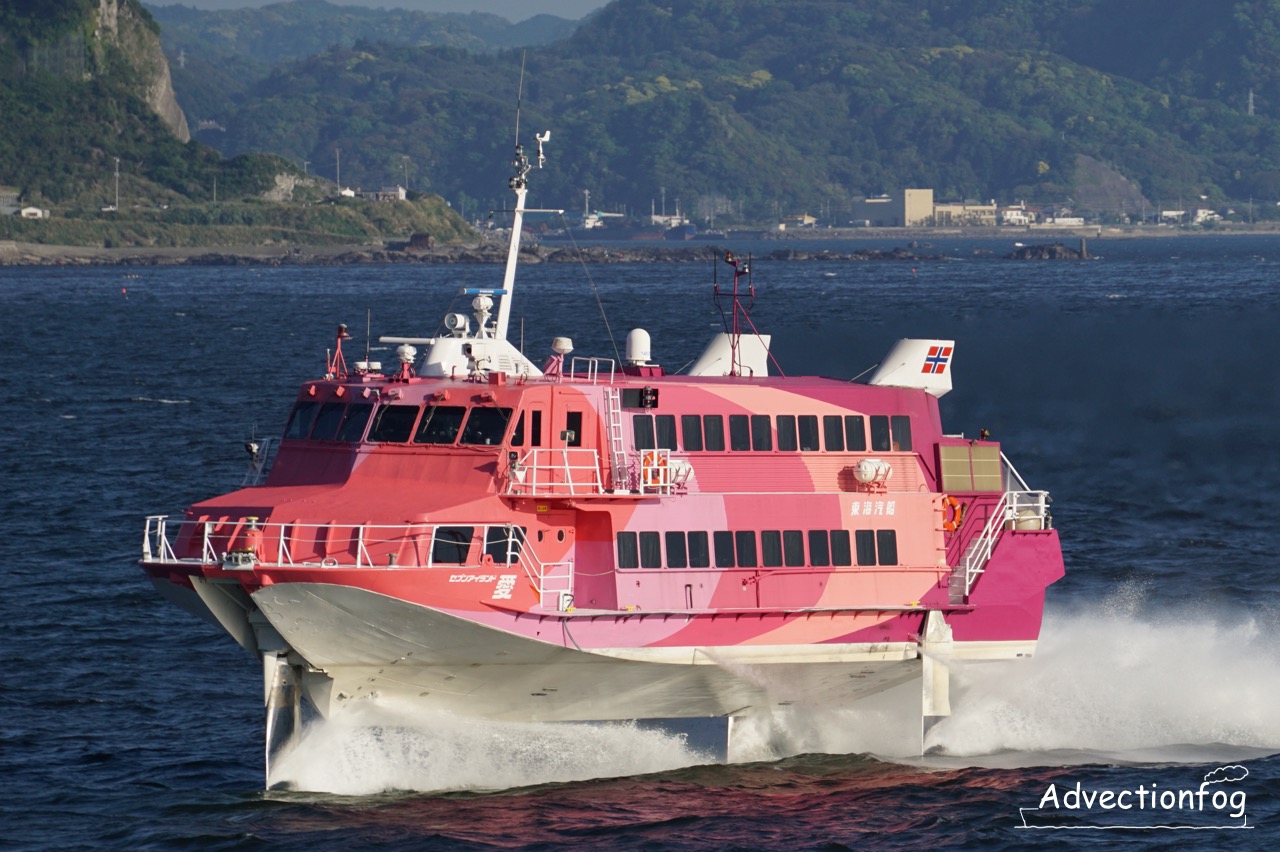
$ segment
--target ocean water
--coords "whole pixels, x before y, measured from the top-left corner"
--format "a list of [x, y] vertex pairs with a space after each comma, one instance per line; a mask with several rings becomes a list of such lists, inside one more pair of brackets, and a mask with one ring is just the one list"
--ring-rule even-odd
[[[312, 727], [282, 772], [295, 791], [263, 793], [260, 665], [221, 633], [161, 600], [136, 566], [144, 517], [238, 485], [244, 468], [243, 439], [279, 431], [297, 383], [320, 373], [338, 323], [351, 327], [348, 359], [363, 354], [368, 334], [433, 334], [460, 286], [498, 286], [497, 267], [0, 268], [5, 481], [0, 514], [0, 848], [66, 848], [761, 849], [1189, 845], [1212, 848], [1274, 847], [1280, 834], [1280, 453], [1276, 331], [1280, 326], [1280, 237], [1204, 237], [1089, 241], [1095, 262], [1026, 263], [999, 260], [1009, 241], [935, 241], [947, 261], [754, 263], [755, 317], [788, 373], [862, 374], [901, 336], [955, 337], [954, 391], [941, 402], [949, 432], [991, 430], [1030, 485], [1052, 491], [1068, 576], [1051, 588], [1040, 649], [1034, 660], [963, 668], [953, 683], [954, 714], [930, 733], [930, 754], [918, 756], [918, 692], [908, 686], [857, 706], [797, 707], [741, 731], [731, 763], [678, 735], [633, 725], [525, 726], [415, 715], [393, 706], [371, 707]], [[634, 325], [651, 331], [655, 359], [674, 369], [689, 363], [720, 324], [707, 263], [532, 267], [521, 270], [511, 331], [538, 360], [556, 334], [573, 336], [578, 353], [610, 355]], [[371, 343], [370, 356], [390, 363], [392, 352]]]

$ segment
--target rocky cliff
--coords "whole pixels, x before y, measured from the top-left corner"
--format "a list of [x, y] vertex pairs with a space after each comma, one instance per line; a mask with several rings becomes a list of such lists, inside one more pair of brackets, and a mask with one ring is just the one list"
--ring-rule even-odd
[[177, 102], [172, 85], [169, 66], [163, 53], [155, 23], [136, 0], [98, 0], [92, 46], [99, 68], [110, 67], [112, 48], [122, 58], [137, 79], [140, 94], [176, 137], [185, 142], [191, 139], [185, 116]]

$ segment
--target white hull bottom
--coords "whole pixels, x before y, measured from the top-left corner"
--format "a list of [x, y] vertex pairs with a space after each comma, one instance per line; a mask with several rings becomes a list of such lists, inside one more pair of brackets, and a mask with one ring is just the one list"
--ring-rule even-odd
[[[920, 647], [913, 643], [788, 646], [746, 646], [577, 650], [559, 645], [564, 627], [560, 620], [544, 620], [542, 629], [549, 642], [527, 638], [394, 598], [346, 586], [290, 582], [266, 587], [253, 594], [253, 602], [303, 664], [302, 688], [323, 716], [350, 701], [385, 696], [429, 709], [500, 720], [525, 721], [589, 721], [755, 715], [781, 704], [851, 702], [921, 676]], [[1032, 654], [1034, 642], [958, 643], [949, 649], [951, 659], [996, 659]]]

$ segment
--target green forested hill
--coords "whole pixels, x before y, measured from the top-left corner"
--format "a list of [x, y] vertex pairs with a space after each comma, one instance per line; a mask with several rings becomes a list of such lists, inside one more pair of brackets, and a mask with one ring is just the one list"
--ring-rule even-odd
[[[550, 168], [539, 178], [538, 203], [577, 208], [585, 188], [602, 209], [643, 209], [662, 193], [691, 211], [760, 220], [785, 211], [839, 209], [853, 196], [912, 186], [933, 187], [939, 196], [1065, 203], [1120, 214], [1092, 196], [1077, 166], [1137, 187], [1131, 196], [1167, 207], [1204, 196], [1214, 205], [1250, 198], [1280, 198], [1280, 63], [1280, 2], [1269, 0], [1211, 3], [1188, 0], [617, 0], [586, 20], [568, 40], [529, 53], [524, 103], [526, 125], [553, 129]], [[373, 185], [395, 180], [407, 164], [414, 189], [427, 186], [464, 205], [471, 199], [501, 205], [502, 176], [494, 168], [508, 156], [520, 57], [364, 42], [282, 66], [247, 92], [226, 119], [225, 150], [275, 150], [334, 177], [339, 148], [343, 183]], [[1255, 92], [1256, 115], [1246, 114], [1250, 89]]]

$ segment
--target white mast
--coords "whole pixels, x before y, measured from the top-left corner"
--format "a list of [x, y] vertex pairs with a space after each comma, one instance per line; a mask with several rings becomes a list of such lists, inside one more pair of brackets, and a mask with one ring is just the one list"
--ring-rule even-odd
[[[500, 340], [505, 340], [509, 322], [510, 308], [514, 285], [527, 189], [527, 174], [533, 166], [524, 152], [523, 146], [517, 142], [512, 163], [516, 173], [509, 179], [509, 187], [516, 196], [516, 204], [513, 217], [512, 230], [503, 281], [503, 294], [500, 302], [495, 331], [495, 337]], [[538, 144], [537, 165], [540, 169], [545, 161], [543, 145], [550, 138], [550, 130], [540, 134], [534, 134]]]

